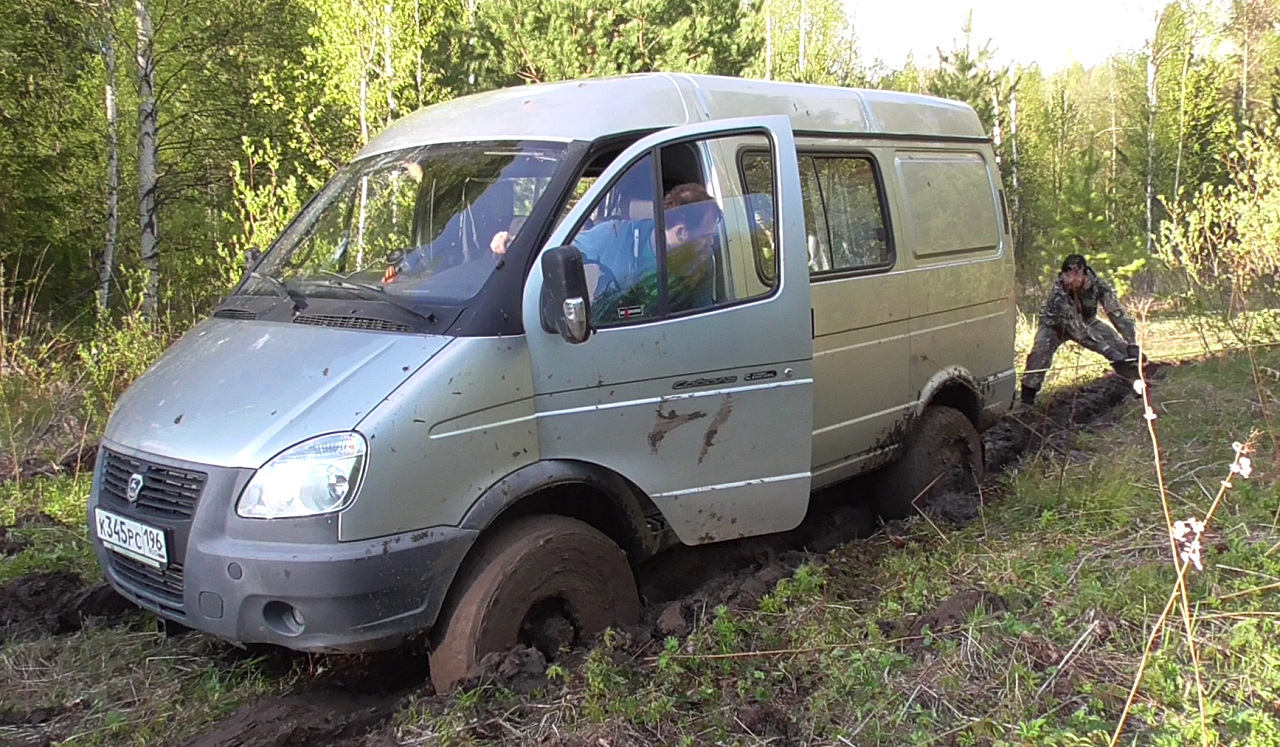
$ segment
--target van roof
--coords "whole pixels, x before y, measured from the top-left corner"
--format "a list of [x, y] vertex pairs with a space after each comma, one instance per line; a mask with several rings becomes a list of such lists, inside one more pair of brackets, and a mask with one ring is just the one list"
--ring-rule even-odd
[[802, 132], [883, 134], [928, 137], [988, 138], [973, 109], [965, 103], [916, 94], [702, 75], [650, 73], [512, 87], [470, 95], [424, 108], [395, 122], [363, 148], [359, 157], [430, 143], [478, 140], [592, 141], [607, 135], [653, 130], [712, 119], [783, 114], [790, 115], [793, 129]]

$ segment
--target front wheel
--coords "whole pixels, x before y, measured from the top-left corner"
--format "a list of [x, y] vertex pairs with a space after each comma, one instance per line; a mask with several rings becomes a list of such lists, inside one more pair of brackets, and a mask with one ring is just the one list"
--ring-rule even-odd
[[[485, 654], [523, 643], [543, 649], [552, 641], [554, 645], [583, 643], [587, 637], [609, 626], [634, 624], [639, 618], [639, 600], [635, 580], [625, 553], [610, 539], [586, 523], [563, 516], [543, 515], [519, 518], [490, 537], [460, 575], [440, 618], [443, 630], [430, 656], [430, 675], [437, 692], [445, 692], [467, 677]], [[542, 653], [554, 656], [554, 649]]]
[[981, 440], [977, 430], [964, 414], [951, 407], [935, 405], [927, 408], [917, 421], [900, 458], [884, 470], [876, 495], [876, 509], [883, 519], [901, 519], [913, 514], [933, 495], [955, 490], [971, 491], [983, 477], [983, 460]]

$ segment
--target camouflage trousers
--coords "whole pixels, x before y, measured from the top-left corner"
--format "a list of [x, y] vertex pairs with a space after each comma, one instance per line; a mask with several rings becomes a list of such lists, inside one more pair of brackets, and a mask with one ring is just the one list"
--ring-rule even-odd
[[1023, 387], [1037, 390], [1041, 388], [1045, 375], [1050, 367], [1055, 353], [1064, 342], [1072, 340], [1084, 347], [1105, 357], [1113, 364], [1124, 361], [1127, 357], [1127, 343], [1112, 327], [1098, 318], [1088, 323], [1088, 334], [1081, 339], [1069, 335], [1055, 326], [1040, 324], [1036, 334], [1032, 349], [1028, 356], [1022, 382]]

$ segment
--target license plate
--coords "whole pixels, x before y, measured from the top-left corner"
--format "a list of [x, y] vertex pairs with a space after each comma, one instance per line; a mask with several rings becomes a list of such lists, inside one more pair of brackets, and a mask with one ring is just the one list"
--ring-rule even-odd
[[163, 568], [167, 563], [167, 550], [165, 533], [161, 530], [95, 507], [95, 532], [97, 537], [110, 549], [157, 568]]

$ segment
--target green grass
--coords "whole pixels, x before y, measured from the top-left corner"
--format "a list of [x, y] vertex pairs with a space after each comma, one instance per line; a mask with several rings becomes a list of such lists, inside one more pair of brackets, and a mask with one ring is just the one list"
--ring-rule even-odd
[[[92, 581], [101, 578], [89, 539], [86, 509], [91, 480], [88, 473], [0, 483], [0, 525], [11, 527], [8, 531], [9, 537], [26, 545], [27, 549], [0, 562], [0, 583], [29, 573], [69, 569]], [[50, 522], [35, 518], [39, 514], [44, 514], [55, 521]]]
[[138, 622], [131, 628], [91, 626], [74, 635], [8, 644], [0, 650], [0, 711], [27, 713], [40, 708], [52, 709], [53, 718], [39, 730], [59, 743], [71, 745], [157, 745], [179, 743], [182, 735], [197, 734], [255, 695], [280, 691], [296, 678], [296, 672], [281, 676], [264, 672], [259, 660], [232, 654], [227, 646], [196, 635], [168, 640], [146, 629], [146, 622]]

